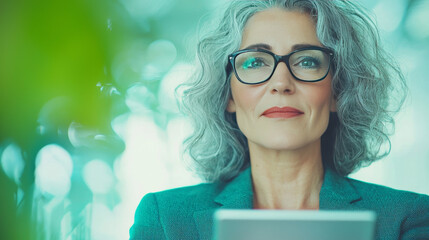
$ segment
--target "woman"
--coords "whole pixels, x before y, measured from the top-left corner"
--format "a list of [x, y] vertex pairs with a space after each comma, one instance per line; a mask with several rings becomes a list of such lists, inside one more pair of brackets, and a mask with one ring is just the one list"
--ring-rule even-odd
[[380, 151], [382, 143], [389, 142], [388, 131], [393, 122], [392, 113], [398, 110], [404, 97], [392, 94], [406, 91], [402, 74], [378, 45], [378, 36], [374, 26], [365, 13], [350, 1], [340, 0], [273, 0], [261, 1], [237, 0], [231, 2], [217, 28], [201, 40], [198, 46], [199, 68], [184, 96], [184, 106], [194, 122], [195, 132], [187, 141], [188, 152], [195, 161], [196, 171], [210, 183], [145, 195], [136, 212], [135, 222], [130, 231], [131, 239], [209, 239], [211, 234], [213, 212], [220, 208], [372, 210], [377, 213], [376, 239], [429, 239], [429, 196], [391, 189], [350, 179], [346, 176], [363, 165], [367, 165], [389, 153]]

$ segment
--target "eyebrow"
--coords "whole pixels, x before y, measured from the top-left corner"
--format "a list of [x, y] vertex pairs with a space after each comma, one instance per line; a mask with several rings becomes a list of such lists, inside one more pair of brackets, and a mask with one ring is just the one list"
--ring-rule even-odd
[[[253, 44], [246, 47], [241, 50], [250, 49], [259, 49], [272, 50], [272, 47], [268, 44], [263, 43], [259, 43], [257, 44]], [[300, 43], [302, 44], [296, 44], [292, 46], [291, 51], [294, 51], [298, 49], [309, 47], [315, 47], [313, 46], [321, 47], [321, 46], [310, 44], [304, 43]]]
[[259, 49], [272, 50], [272, 47], [270, 45], [261, 43], [257, 43], [259, 44], [253, 44], [246, 47], [241, 50], [250, 49]]

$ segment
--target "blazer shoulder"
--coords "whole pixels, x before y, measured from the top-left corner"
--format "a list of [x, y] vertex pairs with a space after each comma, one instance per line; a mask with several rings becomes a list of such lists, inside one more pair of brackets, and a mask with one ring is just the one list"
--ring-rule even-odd
[[130, 230], [130, 239], [163, 239], [167, 238], [165, 234], [177, 234], [181, 236], [180, 239], [191, 239], [180, 235], [186, 233], [193, 232], [189, 230], [194, 222], [193, 217], [193, 213], [202, 209], [216, 206], [213, 200], [219, 191], [223, 188], [223, 184], [219, 183], [205, 183], [196, 185], [178, 188], [157, 192], [147, 193], [142, 199], [136, 211], [134, 224]]
[[360, 194], [365, 201], [361, 201], [363, 205], [361, 205], [362, 208], [371, 209], [377, 211], [379, 222], [379, 231], [388, 230], [388, 232], [383, 234], [390, 234], [398, 231], [399, 238], [404, 240], [425, 239], [429, 239], [429, 196], [424, 194], [420, 194], [408, 191], [398, 190], [387, 187], [369, 183], [362, 182], [357, 180], [349, 179], [349, 181]]
[[158, 192], [152, 193], [157, 200], [159, 206], [161, 207], [172, 208], [180, 206], [185, 207], [197, 208], [202, 205], [207, 204], [213, 203], [213, 201], [216, 197], [222, 190], [226, 184], [219, 182], [214, 183], [204, 183], [196, 185], [177, 188], [167, 190]]
[[399, 204], [403, 206], [408, 205], [414, 205], [417, 203], [421, 206], [426, 206], [426, 208], [429, 208], [429, 196], [425, 194], [416, 193], [411, 191], [399, 190], [384, 186], [376, 184], [360, 181], [355, 179], [347, 178], [348, 181], [363, 198], [372, 200], [377, 202], [381, 204], [387, 204], [392, 205]]

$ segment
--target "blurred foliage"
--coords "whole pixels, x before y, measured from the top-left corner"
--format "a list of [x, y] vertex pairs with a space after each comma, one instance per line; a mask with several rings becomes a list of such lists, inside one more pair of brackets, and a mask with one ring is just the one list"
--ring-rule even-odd
[[[58, 125], [63, 125], [72, 120], [93, 126], [103, 126], [106, 121], [109, 109], [109, 103], [96, 94], [96, 83], [107, 81], [108, 75], [104, 71], [109, 61], [110, 45], [106, 22], [104, 29], [100, 29], [99, 23], [95, 21], [89, 11], [91, 7], [87, 1], [57, 1], [43, 0], [41, 1], [10, 1], [2, 2], [1, 12], [1, 50], [0, 63], [2, 67], [0, 88], [2, 92], [0, 96], [1, 111], [0, 139], [11, 138], [23, 145], [33, 144], [37, 120], [40, 109], [47, 101], [59, 96], [65, 96], [71, 100], [58, 104], [57, 109], [53, 109], [51, 119]], [[100, 12], [108, 13], [106, 5], [99, 2], [98, 7]]]
[[[102, 90], [103, 86], [112, 86], [110, 67], [113, 58], [131, 37], [130, 26], [125, 26], [119, 4], [113, 0], [80, 0], [66, 1], [44, 0], [37, 1], [25, 0], [1, 0], [0, 5], [0, 143], [14, 142], [21, 146], [26, 163], [24, 173], [19, 186], [0, 172], [0, 186], [3, 191], [0, 206], [2, 214], [0, 239], [28, 239], [34, 235], [34, 231], [30, 231], [31, 196], [34, 179], [34, 159], [39, 148], [50, 142], [66, 142], [59, 133], [66, 131], [72, 121], [106, 134], [112, 134], [110, 123], [113, 116], [126, 109], [122, 107], [113, 108], [115, 98], [121, 97], [119, 92]], [[19, 204], [18, 219], [14, 218], [18, 187], [23, 189], [25, 194], [24, 201]], [[115, 153], [122, 151], [123, 145], [118, 145]]]

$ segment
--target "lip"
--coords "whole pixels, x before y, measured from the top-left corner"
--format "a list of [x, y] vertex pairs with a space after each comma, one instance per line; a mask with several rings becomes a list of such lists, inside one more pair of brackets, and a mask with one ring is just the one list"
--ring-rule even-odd
[[262, 113], [262, 116], [270, 118], [292, 118], [303, 114], [305, 113], [295, 108], [289, 107], [273, 107], [266, 110]]

